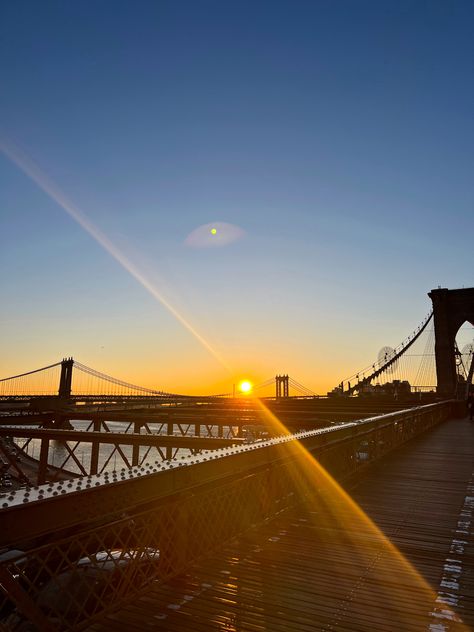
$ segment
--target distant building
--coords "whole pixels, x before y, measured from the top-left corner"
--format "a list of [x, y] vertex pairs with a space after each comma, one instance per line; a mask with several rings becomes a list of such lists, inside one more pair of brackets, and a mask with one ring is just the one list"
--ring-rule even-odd
[[366, 385], [362, 387], [359, 396], [388, 396], [396, 399], [403, 398], [411, 394], [411, 384], [407, 381], [393, 380], [392, 382], [388, 382], [384, 384]]
[[[382, 396], [397, 399], [406, 397], [411, 394], [411, 386], [408, 381], [392, 380], [394, 381], [383, 384], [368, 384], [360, 385], [360, 390], [356, 390], [359, 397], [373, 396]], [[341, 386], [339, 385], [326, 394], [329, 397], [338, 397], [346, 395]]]

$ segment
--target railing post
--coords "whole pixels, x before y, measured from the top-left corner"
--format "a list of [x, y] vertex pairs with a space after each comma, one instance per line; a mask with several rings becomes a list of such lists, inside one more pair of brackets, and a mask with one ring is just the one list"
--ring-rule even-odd
[[[132, 449], [132, 466], [137, 466], [139, 463], [139, 452], [140, 448], [138, 444], [133, 444]], [[136, 434], [140, 434], [141, 424], [140, 422], [135, 421], [133, 427], [135, 435]]]
[[[92, 442], [91, 451], [90, 472], [91, 476], [97, 474], [98, 470], [99, 452], [100, 446], [99, 441]], [[93, 422], [93, 428], [94, 432], [100, 432], [101, 428], [101, 421], [99, 418], [95, 418]]]
[[43, 485], [46, 481], [47, 469], [48, 465], [49, 443], [49, 438], [42, 438], [41, 440], [40, 455], [38, 471], [38, 485]]
[[[172, 437], [174, 429], [174, 425], [171, 419], [172, 419], [171, 414], [169, 414], [169, 420], [167, 426], [167, 435]], [[172, 457], [172, 447], [167, 445], [166, 450], [166, 460], [170, 460]]]

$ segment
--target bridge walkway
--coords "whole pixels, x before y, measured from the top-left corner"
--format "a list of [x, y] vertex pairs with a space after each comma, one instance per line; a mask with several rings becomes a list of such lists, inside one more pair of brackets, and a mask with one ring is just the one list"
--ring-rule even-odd
[[[244, 537], [229, 542], [215, 554], [191, 568], [188, 573], [163, 586], [155, 585], [132, 604], [90, 627], [91, 632], [155, 630], [167, 631], [300, 632], [342, 630], [349, 632], [376, 630], [380, 632], [429, 630], [433, 632], [474, 630], [474, 544], [473, 540], [474, 484], [474, 423], [465, 419], [445, 422], [397, 450], [366, 470], [362, 478], [347, 489], [350, 495], [378, 527], [380, 531], [357, 510], [345, 496], [322, 488], [316, 501], [246, 533]], [[404, 557], [400, 556], [390, 543], [398, 548]]]

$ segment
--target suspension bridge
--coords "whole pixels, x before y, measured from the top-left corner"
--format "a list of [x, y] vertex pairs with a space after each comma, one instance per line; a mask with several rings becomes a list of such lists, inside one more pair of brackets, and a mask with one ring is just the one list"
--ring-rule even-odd
[[[434, 311], [430, 312], [417, 327], [396, 347], [383, 346], [374, 362], [343, 380], [333, 390], [330, 395], [352, 396], [383, 391], [382, 387], [390, 381], [396, 384], [404, 383], [411, 393], [435, 391], [444, 395], [452, 395], [467, 389], [472, 380], [474, 342], [470, 342], [459, 349], [453, 331], [443, 334], [449, 327], [440, 307], [434, 319]], [[194, 396], [136, 385], [90, 367], [72, 358], [66, 358], [55, 363], [20, 374], [0, 379], [0, 401], [5, 411], [10, 403], [29, 403], [32, 411], [75, 404], [117, 404], [143, 402], [169, 405], [170, 403], [198, 401], [207, 402], [235, 396], [234, 392], [200, 396]], [[269, 396], [271, 389], [276, 399], [291, 397], [317, 397], [314, 391], [289, 375], [277, 375], [255, 386], [253, 390], [256, 395]], [[433, 290], [432, 294], [438, 302], [444, 290]], [[441, 331], [436, 349], [436, 329]], [[450, 338], [449, 343], [444, 342], [446, 338]]]
[[18, 630], [27, 625], [36, 630], [141, 630], [150, 626], [159, 630], [335, 630], [468, 630], [474, 623], [472, 560], [474, 425], [465, 418], [465, 400], [471, 384], [474, 364], [472, 343], [459, 347], [455, 337], [465, 322], [474, 325], [474, 288], [458, 290], [436, 289], [430, 293], [433, 309], [400, 345], [381, 349], [375, 361], [342, 381], [324, 398], [285, 373], [257, 385], [255, 397], [232, 397], [233, 393], [193, 396], [138, 386], [91, 368], [71, 358], [0, 380], [0, 464], [3, 489], [0, 495], [0, 630]]
[[[199, 396], [154, 389], [133, 384], [99, 371], [71, 358], [66, 358], [55, 363], [17, 375], [0, 379], [0, 403], [4, 403], [4, 410], [9, 402], [35, 404], [30, 408], [53, 407], [55, 397], [58, 405], [94, 403], [114, 404], [138, 401], [168, 405], [173, 402], [208, 401], [234, 397], [236, 392], [230, 392]], [[429, 329], [426, 336], [422, 338], [434, 316], [432, 311], [414, 332], [395, 348], [384, 347], [373, 364], [358, 371], [340, 383], [330, 394], [347, 396], [373, 392], [374, 388], [390, 381], [409, 383], [411, 393], [436, 391], [436, 378], [434, 328]], [[288, 375], [277, 375], [253, 386], [254, 394], [270, 397], [269, 392], [273, 391], [275, 399], [294, 397], [321, 397], [314, 391]], [[461, 351], [454, 342], [457, 369], [456, 387], [472, 378], [472, 366], [473, 344], [466, 344]], [[418, 346], [415, 353], [409, 353], [417, 342]], [[419, 344], [423, 341], [422, 350]]]
[[[130, 383], [91, 368], [70, 357], [49, 365], [20, 374], [0, 379], [0, 402], [25, 402], [30, 403], [37, 399], [37, 405], [41, 405], [41, 400], [46, 400], [45, 405], [53, 405], [52, 397], [56, 397], [59, 403], [119, 403], [142, 400], [148, 402], [165, 403], [185, 401], [210, 401], [220, 398], [235, 397], [235, 393], [231, 392], [200, 396], [183, 394], [145, 387]], [[316, 396], [313, 391], [286, 375], [269, 379], [251, 388], [255, 393], [277, 384], [276, 397], [289, 397], [289, 386], [294, 394], [300, 396]], [[280, 382], [285, 385], [283, 389], [279, 387]]]

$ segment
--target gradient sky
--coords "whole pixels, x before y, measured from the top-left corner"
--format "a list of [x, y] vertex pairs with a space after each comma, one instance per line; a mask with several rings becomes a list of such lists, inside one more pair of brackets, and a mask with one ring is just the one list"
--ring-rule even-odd
[[[168, 310], [9, 157], [0, 153], [0, 192], [1, 336], [0, 377], [35, 368], [71, 355], [94, 368], [143, 385], [190, 393], [227, 391], [241, 375], [259, 382], [283, 371], [320, 394], [375, 359], [382, 345], [397, 346], [432, 308], [426, 292], [437, 287], [474, 287], [473, 126], [474, 4], [470, 1], [337, 0], [302, 2], [186, 1], [17, 1], [0, 5], [0, 141], [36, 164], [36, 169], [108, 239], [120, 256], [206, 340], [223, 362], [218, 361]], [[218, 222], [233, 224], [245, 231], [241, 238], [220, 248], [193, 248], [184, 241], [197, 227]]]

